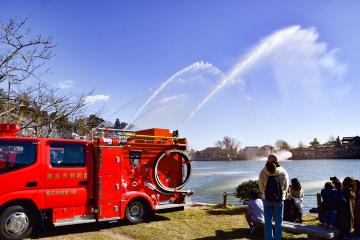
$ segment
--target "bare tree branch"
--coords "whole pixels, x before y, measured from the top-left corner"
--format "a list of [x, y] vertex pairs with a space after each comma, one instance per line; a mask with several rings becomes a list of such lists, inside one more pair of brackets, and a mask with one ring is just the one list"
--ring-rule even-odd
[[55, 46], [51, 37], [44, 38], [41, 34], [35, 36], [31, 35], [31, 31], [26, 31], [24, 28], [27, 21], [27, 18], [20, 20], [9, 18], [8, 20], [0, 25], [0, 83], [6, 81], [10, 82], [12, 84], [18, 84], [31, 77], [35, 77], [40, 70], [44, 65], [44, 63], [52, 57], [52, 50]]
[[[30, 30], [25, 29], [28, 19], [26, 18], [20, 20], [13, 18], [9, 18], [8, 20], [0, 24], [0, 123], [17, 123], [21, 125], [21, 133], [24, 135], [42, 137], [61, 137], [70, 132], [78, 132], [82, 134], [87, 134], [91, 129], [89, 126], [94, 119], [98, 122], [104, 121], [95, 114], [93, 114], [88, 117], [84, 117], [86, 108], [85, 97], [92, 94], [92, 92], [76, 96], [69, 94], [63, 94], [58, 88], [52, 87], [39, 79], [44, 70], [45, 64], [53, 56], [52, 51], [54, 46], [52, 37], [44, 37], [40, 34], [36, 35], [32, 34]], [[34, 84], [30, 87], [24, 88], [24, 82], [30, 80], [37, 80], [37, 84]]]

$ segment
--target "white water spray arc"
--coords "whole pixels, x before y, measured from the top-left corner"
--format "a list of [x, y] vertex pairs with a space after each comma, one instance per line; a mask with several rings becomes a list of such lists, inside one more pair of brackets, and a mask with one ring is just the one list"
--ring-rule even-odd
[[184, 74], [197, 70], [204, 70], [217, 75], [222, 74], [222, 72], [211, 64], [209, 63], [204, 62], [200, 61], [202, 62], [196, 62], [189, 66], [179, 71], [172, 76], [161, 84], [159, 88], [152, 94], [140, 108], [129, 122], [125, 130], [136, 120], [139, 115], [143, 110], [160, 92], [170, 83]]
[[254, 63], [260, 58], [264, 56], [270, 52], [274, 48], [280, 44], [287, 40], [300, 29], [300, 26], [292, 26], [276, 32], [270, 36], [266, 38], [256, 47], [227, 74], [219, 83], [203, 100], [190, 114], [183, 122], [178, 129], [182, 128], [209, 100], [213, 96], [218, 92], [225, 86], [232, 81], [247, 69], [250, 65]]
[[289, 151], [285, 150], [281, 150], [275, 153], [277, 154], [280, 161], [282, 161], [290, 159], [292, 157], [292, 153]]
[[[122, 105], [118, 108], [112, 113], [107, 117], [112, 117], [119, 113], [119, 112], [132, 103], [140, 97], [146, 94], [147, 93], [152, 91], [153, 90], [149, 89], [147, 91], [140, 93], [131, 98], [131, 99]], [[96, 129], [100, 127], [104, 122], [103, 120], [101, 123], [97, 125], [94, 129]]]
[[116, 115], [117, 114], [126, 107], [128, 106], [136, 100], [141, 97], [148, 93], [149, 93], [153, 90], [152, 89], [148, 89], [148, 90], [138, 94], [133, 97], [125, 103], [118, 108], [110, 115], [111, 117]]

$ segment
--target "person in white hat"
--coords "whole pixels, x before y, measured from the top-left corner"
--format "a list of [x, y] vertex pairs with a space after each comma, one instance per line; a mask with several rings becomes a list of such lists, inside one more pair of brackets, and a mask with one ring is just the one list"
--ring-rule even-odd
[[[259, 188], [262, 194], [262, 198], [264, 203], [265, 229], [265, 240], [281, 240], [282, 236], [282, 226], [283, 214], [284, 202], [289, 185], [289, 179], [288, 174], [284, 168], [280, 166], [279, 159], [276, 154], [273, 153], [268, 156], [268, 159], [265, 166], [260, 173], [259, 178]], [[275, 218], [275, 233], [273, 236], [272, 225], [272, 221], [273, 215]]]

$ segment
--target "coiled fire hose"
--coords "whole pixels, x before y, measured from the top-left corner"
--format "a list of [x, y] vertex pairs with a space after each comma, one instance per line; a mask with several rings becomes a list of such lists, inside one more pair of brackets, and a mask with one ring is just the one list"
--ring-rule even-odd
[[[181, 191], [182, 188], [186, 185], [190, 178], [191, 172], [191, 161], [188, 155], [182, 151], [178, 150], [170, 150], [161, 154], [157, 160], [156, 159], [153, 173], [154, 177], [157, 187], [161, 189], [161, 191], [165, 192], [166, 193], [176, 193], [174, 192], [181, 193], [188, 193], [188, 191]], [[185, 161], [187, 167], [185, 168], [187, 169], [185, 178], [179, 186], [171, 188], [164, 185], [159, 178], [158, 169], [159, 164], [164, 157], [172, 153], [176, 153], [180, 155]]]

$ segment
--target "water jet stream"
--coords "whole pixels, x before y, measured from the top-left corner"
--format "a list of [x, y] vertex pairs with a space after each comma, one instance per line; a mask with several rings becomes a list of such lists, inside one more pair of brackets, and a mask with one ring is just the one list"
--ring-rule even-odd
[[[153, 90], [149, 89], [147, 91], [140, 93], [136, 95], [122, 105], [114, 111], [108, 116], [109, 118], [115, 116], [115, 114], [117, 114], [123, 109], [132, 103], [140, 97], [146, 94], [147, 93], [152, 91]], [[101, 123], [97, 125], [94, 129], [96, 129], [100, 127], [103, 122], [101, 122]]]
[[170, 83], [182, 75], [196, 70], [205, 70], [218, 75], [223, 73], [219, 70], [219, 69], [212, 65], [212, 64], [200, 61], [201, 62], [196, 62], [189, 66], [179, 71], [172, 76], [161, 84], [160, 86], [146, 101], [135, 114], [129, 122], [126, 128], [125, 127], [125, 131], [129, 125], [130, 126], [143, 110], [160, 92]]
[[190, 114], [183, 122], [178, 129], [182, 128], [209, 100], [213, 96], [218, 92], [228, 83], [232, 81], [242, 73], [253, 63], [260, 58], [266, 54], [272, 49], [286, 40], [300, 29], [300, 26], [292, 26], [276, 32], [270, 36], [266, 38], [256, 47], [241, 61], [222, 79], [219, 83], [203, 100]]
[[149, 89], [148, 90], [138, 94], [133, 97], [129, 100], [114, 111], [110, 116], [111, 117], [115, 115], [116, 114], [117, 114], [123, 109], [132, 103], [140, 97], [141, 97], [148, 93], [152, 91], [153, 90]]

